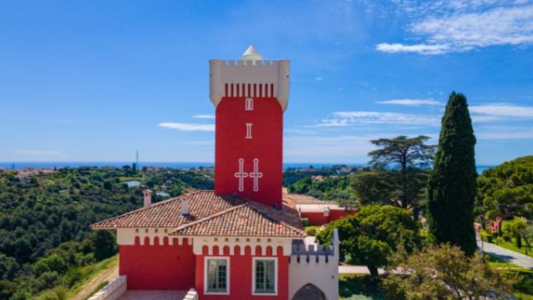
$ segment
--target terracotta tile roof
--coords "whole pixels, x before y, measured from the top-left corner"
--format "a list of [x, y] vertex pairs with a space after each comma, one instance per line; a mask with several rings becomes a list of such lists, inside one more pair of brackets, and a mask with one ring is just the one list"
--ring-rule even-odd
[[292, 201], [293, 203], [297, 205], [302, 204], [329, 204], [334, 203], [336, 202], [330, 201], [326, 201], [320, 200], [311, 196], [298, 194], [285, 194], [284, 197], [288, 200]]
[[305, 237], [302, 227], [300, 219], [297, 213], [292, 212], [292, 208], [285, 206], [283, 210], [279, 210], [251, 201], [246, 203], [197, 221], [183, 225], [170, 235], [193, 236], [256, 236], [287, 237]]
[[[143, 208], [112, 218], [93, 224], [91, 228], [96, 229], [133, 228], [176, 228], [184, 224], [212, 215], [216, 213], [246, 202], [246, 200], [237, 196], [217, 196], [211, 191], [198, 191], [175, 198], [156, 203], [147, 208]], [[181, 204], [183, 199], [189, 199], [189, 216], [183, 216], [181, 213]]]
[[[92, 225], [92, 229], [141, 228], [175, 228], [173, 235], [202, 236], [238, 236], [305, 237], [301, 222], [293, 201], [284, 198], [282, 211], [277, 209], [236, 196], [216, 196], [213, 191], [199, 191], [154, 204], [148, 208], [144, 208], [113, 218], [96, 223]], [[184, 199], [189, 200], [189, 215], [184, 217], [181, 213], [181, 204]]]

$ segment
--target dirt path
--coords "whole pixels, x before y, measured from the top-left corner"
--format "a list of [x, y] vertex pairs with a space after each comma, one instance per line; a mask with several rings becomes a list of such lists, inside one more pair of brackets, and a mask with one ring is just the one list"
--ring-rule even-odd
[[83, 300], [87, 298], [102, 282], [106, 281], [110, 282], [118, 276], [118, 264], [114, 264], [114, 265], [107, 269], [106, 269], [91, 280], [82, 286], [81, 291], [76, 295], [68, 299], [70, 300]]

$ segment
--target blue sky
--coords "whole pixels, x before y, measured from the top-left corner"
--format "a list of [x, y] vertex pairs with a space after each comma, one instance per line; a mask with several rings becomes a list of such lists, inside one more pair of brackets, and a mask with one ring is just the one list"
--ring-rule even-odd
[[452, 90], [463, 92], [468, 98], [478, 141], [476, 152], [478, 164], [495, 164], [532, 153], [533, 138], [533, 0], [412, 0], [212, 1], [116, 1], [112, 0], [44, 1], [0, 1], [0, 161], [132, 161], [138, 148], [142, 161], [209, 162], [213, 160], [214, 144], [213, 119], [214, 109], [209, 99], [208, 82], [208, 60], [214, 58], [237, 59], [251, 43], [268, 59], [290, 59], [292, 78], [289, 107], [285, 114], [285, 162], [365, 163], [372, 147], [369, 140], [381, 137], [427, 134], [435, 144], [445, 101]]

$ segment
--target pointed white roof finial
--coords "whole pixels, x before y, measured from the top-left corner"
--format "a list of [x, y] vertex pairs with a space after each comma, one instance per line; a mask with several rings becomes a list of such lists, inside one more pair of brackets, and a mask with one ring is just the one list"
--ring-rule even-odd
[[253, 45], [250, 45], [246, 51], [244, 53], [241, 58], [243, 60], [262, 60], [263, 58], [261, 55]]

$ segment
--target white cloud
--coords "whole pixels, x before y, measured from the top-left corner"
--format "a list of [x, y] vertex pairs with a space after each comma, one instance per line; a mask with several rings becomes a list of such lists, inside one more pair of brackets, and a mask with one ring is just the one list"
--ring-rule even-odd
[[498, 125], [484, 125], [476, 129], [476, 136], [480, 139], [496, 140], [509, 139], [533, 139], [533, 127], [529, 126], [520, 126]]
[[386, 104], [404, 106], [414, 107], [423, 106], [443, 106], [444, 104], [438, 101], [430, 99], [391, 99], [393, 100], [377, 101], [378, 104]]
[[533, 118], [533, 106], [523, 106], [505, 103], [495, 103], [493, 104], [477, 105], [473, 105], [469, 106], [470, 112], [478, 114], [487, 115], [495, 117], [512, 117], [529, 118]]
[[442, 54], [452, 52], [459, 52], [491, 46], [502, 45], [528, 45], [533, 43], [533, 6], [530, 0], [443, 0], [422, 2], [409, 0], [405, 1], [393, 0], [412, 20], [407, 29], [414, 37], [423, 41], [414, 45], [381, 43], [376, 46], [376, 50], [390, 53], [409, 52], [423, 54]]
[[323, 77], [319, 76], [315, 78], [315, 81], [322, 81], [323, 79]]
[[391, 44], [387, 43], [381, 43], [376, 46], [376, 50], [383, 52], [390, 53], [415, 53], [429, 55], [441, 54], [446, 53], [449, 49], [449, 45], [430, 45], [424, 44], [410, 45], [406, 45], [398, 43]]
[[199, 114], [194, 116], [193, 117], [193, 118], [202, 119], [215, 119], [215, 115], [205, 114]]
[[184, 123], [176, 123], [164, 122], [157, 125], [160, 127], [174, 129], [182, 131], [214, 131], [215, 129], [215, 125], [213, 124], [206, 124]]
[[323, 120], [317, 125], [314, 127], [345, 127], [360, 124], [393, 124], [397, 125], [401, 124], [406, 125], [438, 126], [440, 125], [440, 117], [435, 115], [427, 115], [409, 114], [389, 112], [358, 111], [345, 111], [343, 112], [337, 112], [333, 113], [333, 118]]

